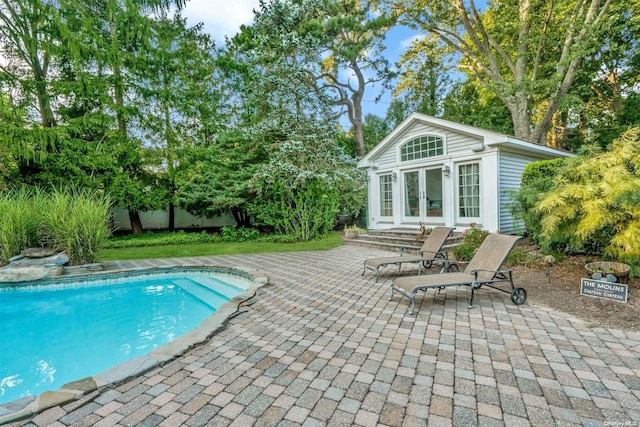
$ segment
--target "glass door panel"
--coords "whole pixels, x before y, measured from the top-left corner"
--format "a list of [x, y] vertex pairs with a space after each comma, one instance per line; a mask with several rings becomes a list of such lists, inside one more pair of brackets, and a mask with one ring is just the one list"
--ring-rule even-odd
[[442, 168], [432, 169], [425, 170], [425, 184], [426, 206], [426, 217], [443, 217], [443, 211], [442, 174]]
[[404, 172], [404, 211], [405, 217], [420, 217], [420, 188], [419, 171]]

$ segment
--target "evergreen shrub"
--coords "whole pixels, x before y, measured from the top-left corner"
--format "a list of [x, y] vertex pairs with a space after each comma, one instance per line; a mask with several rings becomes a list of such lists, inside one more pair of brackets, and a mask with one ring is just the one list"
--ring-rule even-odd
[[631, 276], [639, 276], [640, 269], [640, 126], [628, 130], [624, 133], [605, 150], [598, 147], [590, 147], [559, 172], [554, 189], [550, 191], [536, 204], [535, 211], [541, 217], [541, 243], [546, 246], [555, 241], [568, 239], [571, 249], [601, 254], [611, 260], [617, 260], [631, 265]]

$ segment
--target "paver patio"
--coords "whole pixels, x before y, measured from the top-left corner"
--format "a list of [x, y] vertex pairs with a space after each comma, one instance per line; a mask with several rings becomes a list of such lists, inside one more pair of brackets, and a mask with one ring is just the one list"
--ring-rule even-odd
[[[209, 257], [199, 257], [195, 261], [218, 266], [243, 266], [267, 273], [271, 283], [261, 289], [221, 331], [184, 355], [123, 384], [94, 392], [78, 401], [46, 410], [30, 419], [10, 425], [85, 426], [195, 426], [306, 425], [471, 426], [636, 425], [640, 424], [640, 333], [589, 327], [586, 323], [550, 309], [529, 304], [515, 306], [506, 294], [483, 289], [476, 293], [475, 309], [467, 309], [469, 288], [448, 288], [439, 295], [431, 291], [416, 300], [417, 316], [409, 316], [410, 301], [397, 295], [389, 302], [389, 276], [383, 275], [377, 285], [374, 274], [361, 275], [363, 258], [386, 255], [390, 252], [347, 245], [329, 251]], [[106, 264], [112, 269], [128, 266], [193, 264], [194, 258]], [[516, 285], [527, 287], [516, 278]]]

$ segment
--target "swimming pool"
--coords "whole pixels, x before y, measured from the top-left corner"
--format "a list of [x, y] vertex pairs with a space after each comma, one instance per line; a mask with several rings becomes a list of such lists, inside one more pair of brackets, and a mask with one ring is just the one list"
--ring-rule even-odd
[[247, 277], [204, 269], [188, 269], [182, 272], [171, 269], [167, 271], [129, 273], [95, 278], [52, 280], [45, 283], [0, 288], [0, 329], [2, 333], [2, 348], [0, 352], [0, 404], [48, 390], [56, 390], [64, 384], [97, 374], [110, 367], [145, 354], [195, 328], [223, 304], [252, 287], [252, 283]]

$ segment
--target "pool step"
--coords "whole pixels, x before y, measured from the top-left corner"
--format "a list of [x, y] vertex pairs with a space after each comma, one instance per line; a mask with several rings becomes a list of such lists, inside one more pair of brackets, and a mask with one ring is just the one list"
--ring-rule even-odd
[[225, 280], [224, 278], [207, 276], [197, 276], [191, 279], [193, 280], [206, 288], [210, 288], [230, 299], [241, 293], [245, 290], [242, 286], [238, 286], [230, 282]]
[[223, 304], [229, 301], [229, 298], [212, 288], [190, 279], [178, 279], [173, 281], [173, 283], [182, 288], [186, 292], [187, 292], [204, 303], [215, 309], [219, 308]]

